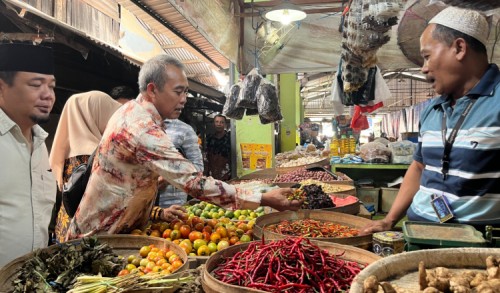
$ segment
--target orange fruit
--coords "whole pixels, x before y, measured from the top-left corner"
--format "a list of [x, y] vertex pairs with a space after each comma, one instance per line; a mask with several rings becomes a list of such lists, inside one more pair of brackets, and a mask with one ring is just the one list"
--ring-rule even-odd
[[222, 238], [220, 234], [221, 233], [215, 232], [213, 233], [212, 233], [210, 237], [210, 241], [211, 241], [217, 244], [221, 239]]

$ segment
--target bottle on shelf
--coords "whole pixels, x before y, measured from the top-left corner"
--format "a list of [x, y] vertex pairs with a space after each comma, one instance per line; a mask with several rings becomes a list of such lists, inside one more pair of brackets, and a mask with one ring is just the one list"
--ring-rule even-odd
[[330, 145], [330, 156], [339, 156], [339, 141], [336, 134], [334, 134], [331, 140]]
[[357, 154], [356, 153], [356, 140], [352, 134], [351, 134], [349, 138], [349, 153], [353, 155]]
[[345, 134], [344, 133], [341, 137], [340, 144], [340, 156], [343, 156], [349, 153], [349, 142]]

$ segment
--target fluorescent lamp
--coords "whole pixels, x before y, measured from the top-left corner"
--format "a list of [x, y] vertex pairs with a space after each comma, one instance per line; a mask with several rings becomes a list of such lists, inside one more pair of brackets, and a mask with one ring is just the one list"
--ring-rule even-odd
[[287, 25], [293, 22], [302, 20], [302, 19], [306, 18], [307, 14], [303, 11], [296, 5], [290, 3], [287, 1], [279, 5], [278, 5], [271, 10], [266, 13], [265, 16], [268, 20], [281, 22], [283, 25]]

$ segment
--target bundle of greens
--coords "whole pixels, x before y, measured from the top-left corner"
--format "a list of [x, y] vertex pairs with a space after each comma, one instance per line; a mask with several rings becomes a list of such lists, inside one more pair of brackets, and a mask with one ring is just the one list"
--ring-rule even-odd
[[111, 247], [106, 243], [100, 244], [96, 238], [91, 238], [83, 238], [79, 244], [73, 244], [66, 243], [60, 244], [58, 248], [48, 252], [43, 250], [39, 250], [35, 253], [34, 257], [26, 261], [18, 272], [16, 278], [12, 283], [15, 292], [66, 292], [76, 280], [76, 277], [81, 274], [89, 274], [107, 276], [116, 276], [119, 271], [123, 268], [124, 262], [113, 252]]
[[100, 293], [105, 292], [109, 293], [130, 292], [148, 290], [158, 290], [179, 293], [202, 293], [201, 278], [202, 266], [197, 269], [189, 270], [170, 275], [166, 275], [159, 272], [142, 275], [134, 273], [116, 277], [88, 276], [83, 275], [77, 277], [77, 281], [71, 290], [66, 293]]

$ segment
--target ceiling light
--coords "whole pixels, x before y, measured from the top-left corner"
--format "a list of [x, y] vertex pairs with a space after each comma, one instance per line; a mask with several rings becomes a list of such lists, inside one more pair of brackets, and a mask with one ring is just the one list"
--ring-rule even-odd
[[283, 25], [287, 25], [293, 22], [302, 20], [308, 15], [298, 7], [298, 6], [288, 2], [289, 1], [285, 1], [285, 2], [275, 7], [271, 10], [266, 13], [265, 16], [268, 20], [281, 22]]

